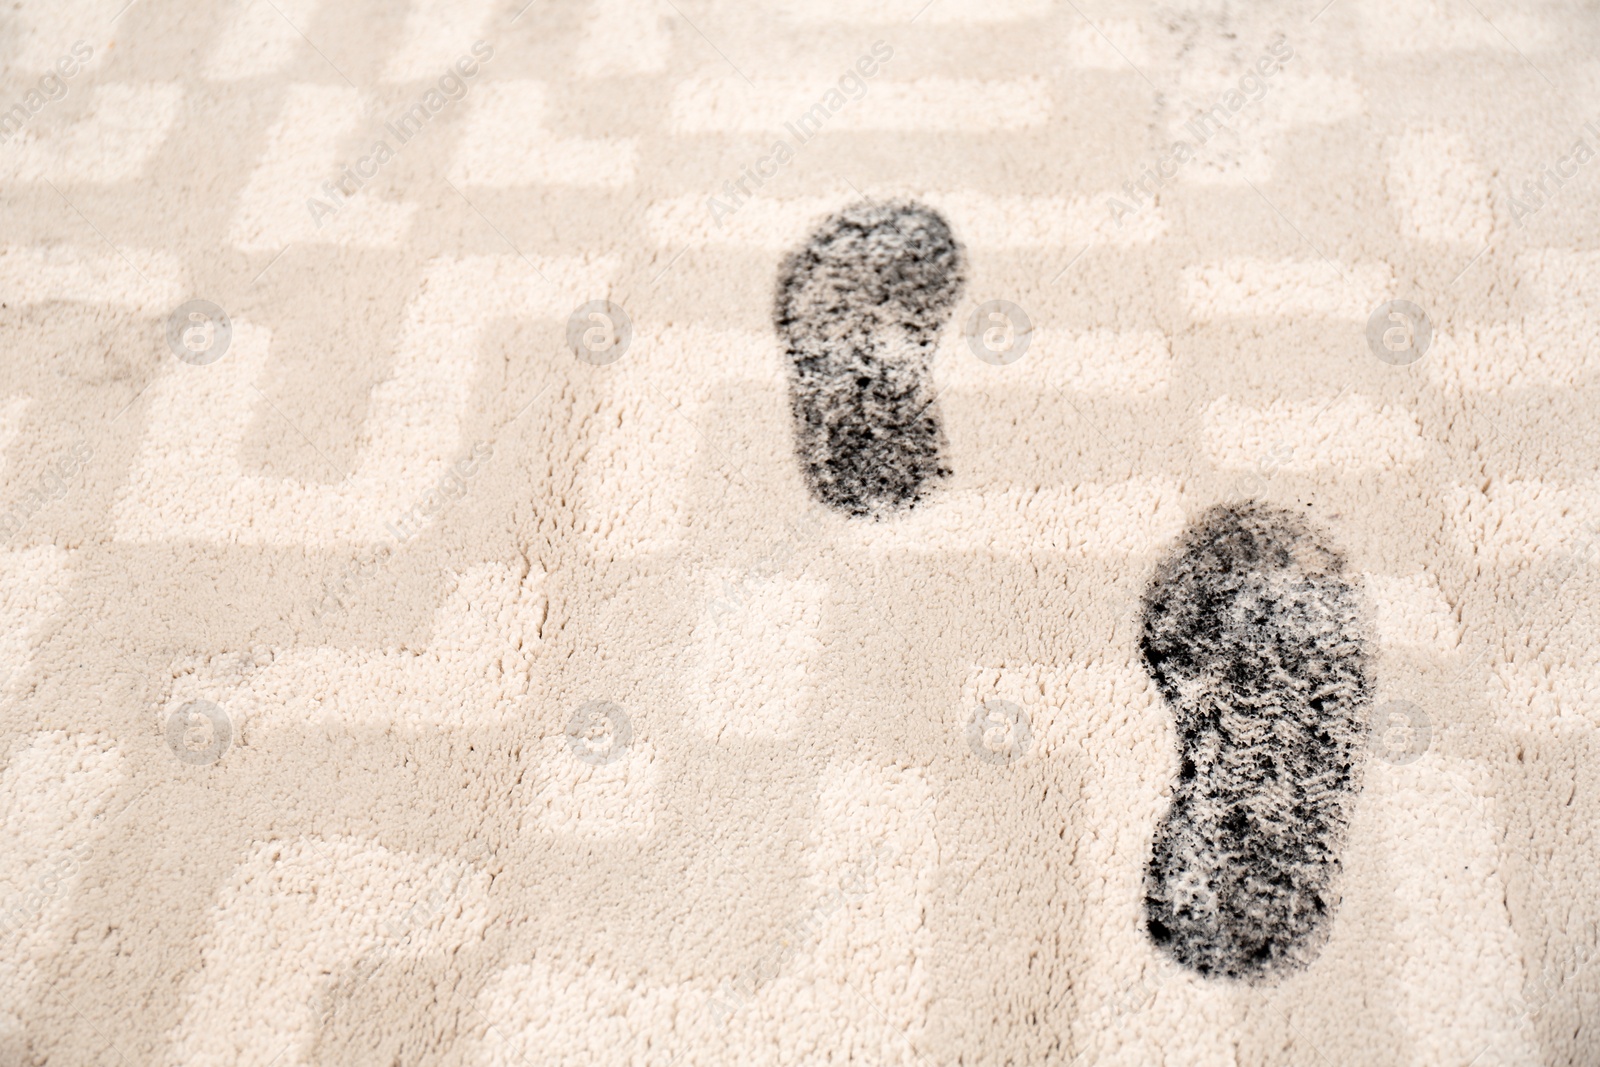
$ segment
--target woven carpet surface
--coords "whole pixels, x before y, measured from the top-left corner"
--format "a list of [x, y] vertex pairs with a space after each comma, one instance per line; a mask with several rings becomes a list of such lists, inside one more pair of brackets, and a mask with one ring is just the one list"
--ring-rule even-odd
[[13, 0], [0, 15], [0, 1065], [314, 1065], [1578, 1065], [1599, 1063], [1600, 640], [1595, 337], [1600, 329], [1600, 11], [1591, 1], [1369, 0], [1147, 4], [1102, 0], [221, 0]]

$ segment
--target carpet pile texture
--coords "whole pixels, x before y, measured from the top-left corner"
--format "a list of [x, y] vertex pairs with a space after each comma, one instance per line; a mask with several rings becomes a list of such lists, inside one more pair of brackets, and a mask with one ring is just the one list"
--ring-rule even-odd
[[1574, 0], [1222, 0], [1170, 5], [1101, 0], [223, 0], [16, 0], [0, 16], [0, 1065], [499, 1067], [872, 1065], [1579, 1065], [1600, 1063], [1600, 572], [1600, 197], [1600, 8]]

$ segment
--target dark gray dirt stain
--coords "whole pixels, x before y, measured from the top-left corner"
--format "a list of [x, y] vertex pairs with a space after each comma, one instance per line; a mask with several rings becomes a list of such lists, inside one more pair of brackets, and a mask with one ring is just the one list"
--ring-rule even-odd
[[811, 495], [827, 506], [848, 516], [878, 518], [915, 506], [950, 472], [930, 368], [940, 333], [948, 321], [965, 282], [965, 254], [943, 217], [911, 201], [867, 202], [851, 205], [827, 219], [780, 267], [775, 304], [775, 325], [788, 354], [797, 451]]
[[1279, 979], [1314, 962], [1331, 933], [1343, 847], [1360, 785], [1372, 684], [1370, 647], [1362, 623], [1358, 589], [1346, 573], [1345, 558], [1295, 513], [1253, 502], [1213, 507], [1187, 530], [1176, 550], [1161, 563], [1143, 598], [1141, 655], [1159, 691], [1176, 716], [1180, 763], [1171, 806], [1157, 827], [1145, 882], [1146, 928], [1157, 947], [1200, 975], [1260, 983]]

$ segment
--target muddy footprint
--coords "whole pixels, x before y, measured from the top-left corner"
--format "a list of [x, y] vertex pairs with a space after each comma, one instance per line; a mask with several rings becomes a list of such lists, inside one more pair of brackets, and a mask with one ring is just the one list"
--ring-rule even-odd
[[1345, 571], [1345, 559], [1292, 512], [1252, 502], [1213, 507], [1186, 531], [1177, 549], [1160, 564], [1143, 600], [1141, 650], [1147, 669], [1176, 718], [1181, 766], [1170, 808], [1156, 829], [1145, 885], [1146, 926], [1153, 941], [1178, 962], [1205, 976], [1269, 982], [1306, 966], [1317, 957], [1331, 932], [1343, 844], [1360, 785], [1367, 713], [1372, 691], [1370, 652], [1361, 624], [1357, 590]]
[[859, 202], [830, 217], [782, 264], [777, 285], [775, 323], [791, 364], [791, 398], [799, 456], [810, 491], [819, 502], [848, 515], [875, 518], [916, 505], [950, 470], [929, 366], [940, 334], [964, 285], [965, 254], [940, 214], [910, 201]]

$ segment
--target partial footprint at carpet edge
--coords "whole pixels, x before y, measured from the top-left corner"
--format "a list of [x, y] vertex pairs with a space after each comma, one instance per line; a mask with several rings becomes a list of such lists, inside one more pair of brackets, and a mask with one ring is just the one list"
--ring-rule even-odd
[[774, 321], [791, 363], [791, 398], [799, 456], [810, 491], [818, 501], [848, 516], [877, 518], [913, 506], [950, 473], [930, 366], [939, 336], [964, 285], [965, 254], [942, 216], [910, 200], [853, 204], [827, 219], [780, 267]]
[[1292, 512], [1252, 502], [1212, 507], [1191, 526], [1176, 549], [1160, 564], [1144, 596], [1141, 653], [1160, 694], [1176, 715], [1180, 767], [1171, 805], [1156, 830], [1146, 880], [1146, 927], [1153, 941], [1172, 958], [1201, 975], [1257, 982], [1277, 980], [1312, 963], [1331, 934], [1343, 848], [1361, 779], [1366, 707], [1373, 691], [1370, 651], [1362, 630], [1357, 588], [1345, 569], [1345, 559]]

